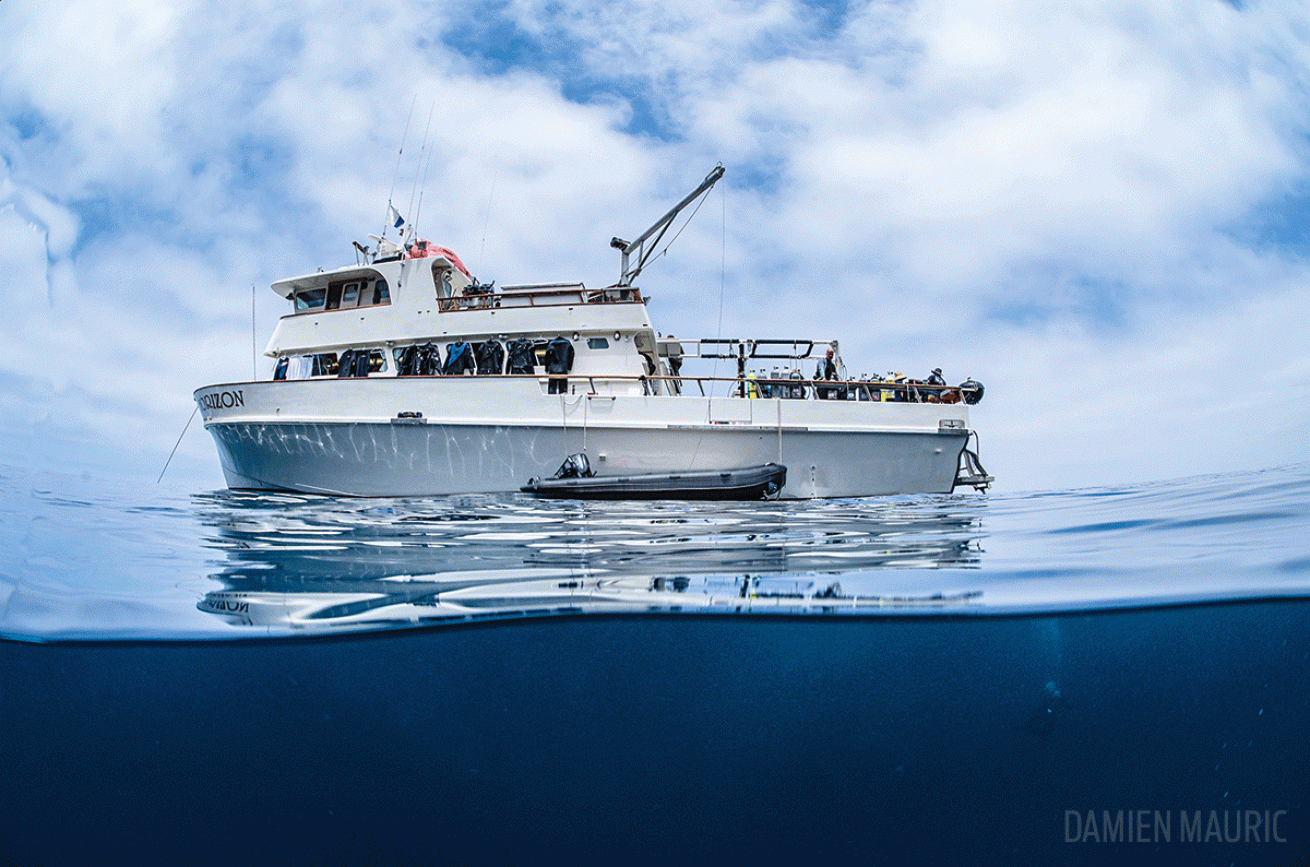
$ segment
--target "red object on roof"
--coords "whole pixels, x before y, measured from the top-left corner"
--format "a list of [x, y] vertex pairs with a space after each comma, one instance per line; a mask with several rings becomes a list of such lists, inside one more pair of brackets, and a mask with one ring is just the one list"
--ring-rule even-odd
[[473, 279], [471, 274], [456, 254], [447, 248], [432, 244], [425, 239], [416, 238], [410, 244], [406, 244], [405, 259], [415, 259], [433, 257], [444, 257], [456, 268], [467, 277]]

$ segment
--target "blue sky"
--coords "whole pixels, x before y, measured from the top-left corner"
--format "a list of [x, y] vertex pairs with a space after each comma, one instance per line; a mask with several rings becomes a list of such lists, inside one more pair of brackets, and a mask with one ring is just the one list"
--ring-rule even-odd
[[[1210, 0], [1041, 4], [988, 0], [828, 4], [770, 0], [416, 2], [62, 2], [4, 1], [0, 14], [0, 341], [0, 458], [154, 480], [191, 411], [194, 387], [250, 376], [252, 284], [260, 351], [286, 304], [266, 288], [276, 278], [354, 261], [349, 242], [381, 229], [406, 120], [411, 117], [394, 200], [411, 217], [419, 158], [431, 157], [420, 221], [422, 235], [457, 251], [480, 277], [504, 283], [579, 279], [600, 286], [618, 277], [610, 237], [637, 234], [721, 161], [728, 174], [676, 245], [641, 275], [656, 328], [684, 336], [716, 336], [721, 296], [724, 335], [839, 339], [850, 371], [980, 378], [988, 394], [974, 414], [987, 466], [1009, 490], [1090, 486], [1299, 462], [1307, 459], [1310, 271], [1310, 12], [1301, 4]], [[197, 424], [185, 436], [170, 476], [201, 489], [222, 484], [211, 441]]]

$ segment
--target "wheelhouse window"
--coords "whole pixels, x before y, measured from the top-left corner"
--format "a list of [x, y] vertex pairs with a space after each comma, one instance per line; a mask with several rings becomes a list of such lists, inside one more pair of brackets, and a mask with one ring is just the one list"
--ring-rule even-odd
[[297, 312], [310, 312], [324, 309], [327, 292], [326, 288], [317, 288], [298, 291], [295, 295], [295, 308]]
[[390, 293], [387, 281], [383, 277], [335, 281], [324, 287], [301, 289], [295, 292], [293, 297], [295, 313], [311, 313], [333, 310], [385, 305], [390, 305]]
[[341, 302], [341, 308], [345, 309], [355, 307], [359, 305], [360, 297], [360, 284], [356, 282], [345, 283], [342, 289]]

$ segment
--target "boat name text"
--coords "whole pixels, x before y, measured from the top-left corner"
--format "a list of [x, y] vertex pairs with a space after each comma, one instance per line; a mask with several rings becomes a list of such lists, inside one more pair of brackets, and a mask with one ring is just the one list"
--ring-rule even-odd
[[212, 611], [230, 613], [248, 614], [249, 610], [249, 602], [223, 599], [207, 599], [205, 601], [208, 608]]
[[224, 391], [205, 394], [198, 397], [198, 404], [202, 410], [213, 410], [223, 408], [231, 408], [244, 406], [243, 390], [234, 391]]

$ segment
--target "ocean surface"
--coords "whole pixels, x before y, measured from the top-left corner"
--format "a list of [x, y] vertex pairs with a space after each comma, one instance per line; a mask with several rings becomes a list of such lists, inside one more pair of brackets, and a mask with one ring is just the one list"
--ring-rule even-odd
[[0, 466], [0, 863], [589, 863], [1310, 864], [1310, 464], [1251, 472], [1079, 490], [729, 504], [538, 501], [526, 495], [345, 499], [147, 486]]

